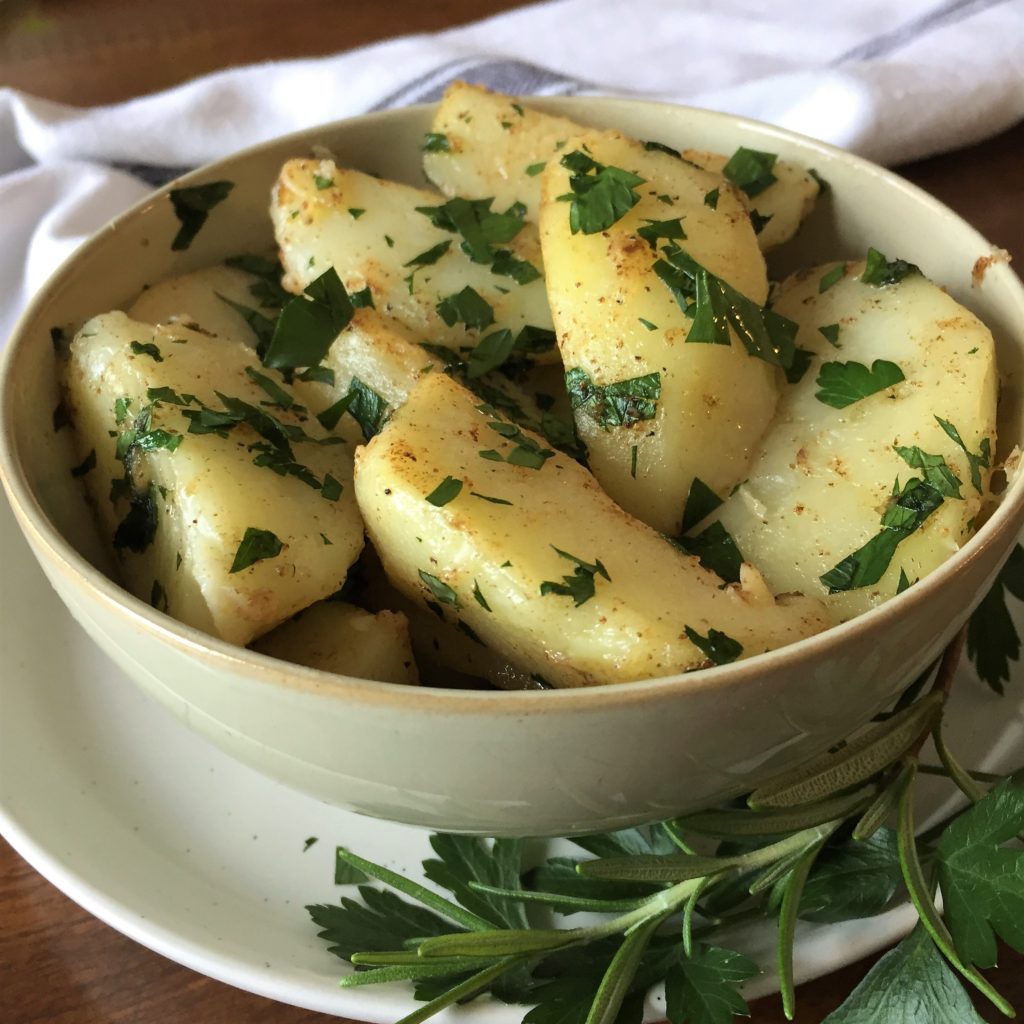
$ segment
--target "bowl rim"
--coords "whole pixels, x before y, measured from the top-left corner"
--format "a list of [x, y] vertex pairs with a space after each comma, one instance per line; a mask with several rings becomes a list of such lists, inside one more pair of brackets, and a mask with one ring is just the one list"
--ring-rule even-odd
[[[435, 713], [522, 715], [542, 712], [577, 714], [585, 710], [616, 708], [650, 700], [680, 698], [688, 694], [754, 685], [788, 662], [790, 672], [812, 667], [825, 649], [868, 636], [887, 619], [899, 620], [908, 616], [988, 548], [999, 545], [1024, 517], [1024, 472], [1009, 482], [993, 514], [960, 549], [914, 586], [866, 612], [799, 641], [730, 664], [636, 681], [546, 690], [469, 690], [438, 686], [415, 686], [344, 676], [283, 661], [228, 642], [160, 613], [91, 564], [53, 525], [30, 487], [21, 457], [14, 444], [13, 404], [7, 397], [14, 389], [15, 365], [29, 342], [28, 326], [46, 306], [51, 295], [82, 256], [106, 244], [125, 222], [135, 219], [172, 190], [209, 181], [225, 166], [237, 164], [271, 149], [293, 144], [307, 148], [316, 138], [365, 124], [404, 120], [431, 112], [437, 104], [419, 104], [359, 115], [309, 127], [259, 142], [196, 168], [149, 193], [95, 232], [61, 263], [35, 293], [17, 319], [0, 358], [0, 478], [19, 523], [40, 562], [44, 551], [50, 566], [127, 620], [125, 624], [148, 632], [183, 653], [205, 659], [213, 671], [224, 668], [253, 682], [322, 698]], [[518, 97], [535, 107], [559, 114], [597, 104], [606, 109], [680, 112], [696, 120], [727, 122], [741, 132], [782, 140], [829, 161], [839, 161], [876, 180], [882, 180], [942, 219], [951, 219], [977, 243], [979, 254], [996, 248], [969, 223], [929, 193], [891, 171], [831, 144], [767, 123], [722, 112], [660, 101], [614, 97]], [[1007, 274], [1024, 321], [1024, 284], [1005, 263], [989, 271]]]

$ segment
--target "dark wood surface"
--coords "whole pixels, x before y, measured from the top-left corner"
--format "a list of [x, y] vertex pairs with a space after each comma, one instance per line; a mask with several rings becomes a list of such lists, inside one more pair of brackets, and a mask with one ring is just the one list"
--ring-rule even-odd
[[[0, 82], [52, 99], [83, 104], [110, 102], [162, 88], [204, 72], [254, 61], [330, 53], [401, 33], [437, 30], [520, 5], [509, 0], [431, 0], [392, 0], [387, 4], [313, 0], [288, 5], [276, 0], [182, 0], [160, 4], [147, 0], [8, 0], [0, 5]], [[333, 1018], [280, 1004], [225, 986], [177, 965], [127, 939], [74, 905], [0, 841], [0, 1023], [14, 1024], [325, 1024]], [[991, 240], [1024, 262], [1024, 123], [992, 140], [898, 169], [965, 216]], [[820, 1024], [871, 966], [866, 960], [799, 988], [796, 1024]], [[1024, 1011], [1024, 959], [1004, 952], [996, 980], [1001, 990]], [[776, 997], [753, 1005], [752, 1024], [780, 1024], [784, 1019]], [[1004, 1019], [983, 1007], [985, 1020]]]

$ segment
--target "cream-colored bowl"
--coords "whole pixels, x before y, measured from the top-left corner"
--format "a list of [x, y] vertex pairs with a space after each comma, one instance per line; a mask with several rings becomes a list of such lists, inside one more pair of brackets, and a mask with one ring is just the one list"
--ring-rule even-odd
[[[330, 676], [233, 647], [180, 624], [126, 593], [106, 573], [109, 561], [94, 536], [89, 509], [68, 470], [75, 460], [50, 421], [58, 397], [49, 327], [126, 305], [150, 282], [272, 244], [267, 209], [270, 187], [283, 160], [325, 146], [346, 164], [418, 184], [421, 180], [419, 144], [432, 116], [429, 108], [411, 108], [331, 124], [257, 147], [186, 176], [184, 184], [229, 179], [236, 186], [185, 253], [170, 250], [177, 223], [163, 191], [135, 207], [85, 244], [35, 297], [6, 348], [0, 381], [0, 470], [16, 516], [47, 576], [76, 619], [141, 688], [211, 742], [267, 775], [323, 800], [365, 813], [444, 830], [532, 836], [614, 828], [665, 817], [740, 793], [774, 772], [821, 751], [871, 717], [941, 651], [983, 595], [1019, 533], [1024, 513], [1024, 482], [1010, 486], [1001, 507], [970, 543], [928, 578], [879, 609], [818, 636], [747, 661], [682, 676], [591, 689], [535, 692], [494, 692], [417, 688]], [[990, 254], [989, 243], [948, 209], [896, 176], [844, 152], [765, 125], [700, 110], [620, 100], [531, 100], [582, 121], [677, 146], [731, 152], [741, 143], [815, 168], [833, 187], [774, 269], [778, 272], [830, 259], [862, 257], [869, 245], [915, 262], [988, 323], [996, 337], [1003, 380], [1000, 451], [1024, 442], [1020, 387], [1024, 348], [1024, 287], [1006, 265], [993, 265], [978, 284], [971, 283], [975, 261]]]

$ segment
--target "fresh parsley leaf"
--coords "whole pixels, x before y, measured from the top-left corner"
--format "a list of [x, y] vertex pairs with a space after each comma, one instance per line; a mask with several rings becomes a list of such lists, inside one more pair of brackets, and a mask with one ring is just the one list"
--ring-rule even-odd
[[354, 311], [352, 302], [335, 269], [331, 267], [307, 286], [302, 295], [292, 298], [283, 308], [275, 326], [272, 338], [263, 357], [264, 366], [281, 369], [319, 365], [336, 337], [351, 321]]
[[546, 163], [542, 161], [528, 165], [525, 169], [526, 175], [531, 177], [539, 175], [545, 169]]
[[522, 286], [542, 277], [541, 272], [530, 262], [516, 257], [509, 250], [500, 249], [495, 252], [491, 266], [491, 272], [496, 275], [510, 277]]
[[710, 627], [707, 636], [703, 636], [686, 624], [684, 631], [687, 637], [713, 664], [718, 665], [726, 664], [736, 660], [742, 654], [743, 648], [740, 643], [723, 632]]
[[654, 331], [658, 329], [657, 325], [648, 320], [641, 317], [637, 320], [649, 331]]
[[906, 380], [900, 366], [887, 360], [875, 359], [870, 369], [863, 364], [853, 361], [846, 363], [837, 361], [822, 363], [816, 383], [819, 389], [814, 396], [823, 403], [839, 410]]
[[340, 498], [343, 492], [343, 484], [335, 478], [329, 472], [325, 474], [321, 490], [321, 494], [326, 500], [335, 501]]
[[878, 287], [882, 287], [900, 282], [909, 275], [921, 274], [920, 267], [900, 259], [889, 261], [880, 251], [869, 247], [867, 255], [865, 268], [860, 277], [861, 283]]
[[653, 268], [656, 274], [670, 290], [683, 310], [693, 321], [686, 339], [687, 343], [731, 344], [730, 325], [750, 355], [787, 370], [793, 363], [797, 324], [769, 308], [760, 306], [708, 271], [687, 253], [673, 244], [662, 248], [664, 258], [656, 261]]
[[583, 410], [600, 425], [606, 429], [622, 426], [629, 427], [639, 422], [654, 419], [657, 413], [657, 405], [661, 392], [661, 380], [659, 371], [605, 385], [596, 385], [582, 367], [576, 367], [567, 371], [565, 377], [566, 388], [574, 411]]
[[331, 387], [335, 385], [335, 373], [333, 369], [325, 366], [312, 366], [307, 368], [297, 375], [297, 379], [304, 382], [317, 382], [324, 383]]
[[411, 258], [402, 265], [405, 267], [414, 267], [419, 268], [436, 264], [439, 259], [449, 251], [451, 244], [451, 239], [446, 239], [441, 242]]
[[463, 489], [463, 481], [447, 475], [424, 499], [436, 507], [442, 507], [456, 498]]
[[881, 518], [882, 530], [859, 549], [843, 559], [832, 569], [819, 578], [832, 594], [877, 583], [887, 570], [899, 543], [919, 528], [943, 501], [942, 493], [918, 478], [911, 478], [906, 483], [894, 502]]
[[64, 428], [71, 425], [72, 421], [68, 407], [64, 401], [59, 401], [55, 407], [52, 416], [52, 428], [55, 433]]
[[936, 416], [936, 420], [944, 431], [964, 453], [968, 459], [972, 484], [978, 492], [982, 493], [981, 469], [990, 467], [991, 461], [990, 439], [986, 436], [981, 439], [978, 453], [971, 452], [962, 439], [956, 427], [948, 421]]
[[158, 346], [154, 343], [141, 343], [133, 340], [130, 344], [130, 350], [137, 355], [147, 355], [156, 362], [163, 362], [163, 357]]
[[343, 896], [339, 905], [308, 905], [306, 909], [313, 921], [321, 930], [317, 935], [329, 943], [330, 952], [348, 961], [355, 952], [383, 952], [400, 949], [409, 941], [460, 930], [449, 921], [419, 905], [405, 900], [390, 891], [368, 886], [359, 886], [362, 902]]
[[461, 607], [456, 591], [437, 577], [422, 570], [418, 570], [419, 577], [437, 601], [455, 608]]
[[375, 306], [371, 287], [368, 285], [363, 288], [355, 292], [350, 293], [350, 297], [353, 307], [357, 309], [364, 308], [375, 309]]
[[809, 921], [831, 923], [875, 916], [887, 909], [902, 884], [902, 878], [895, 833], [891, 829], [882, 828], [865, 840], [848, 839], [838, 845], [825, 847], [814, 863], [803, 890], [799, 910], [800, 918]]
[[[274, 335], [275, 325], [275, 320], [270, 319], [257, 310], [239, 303], [220, 293], [214, 292], [218, 298], [237, 312], [245, 321], [257, 337], [257, 354], [263, 359]], [[288, 302], [293, 298], [289, 296]]]
[[437, 312], [449, 327], [458, 322], [463, 323], [467, 329], [471, 328], [484, 329], [494, 322], [493, 308], [468, 284], [459, 292], [448, 296], [435, 305]]
[[367, 211], [363, 208], [357, 208], [349, 207], [347, 211], [353, 219], [358, 219]]
[[926, 453], [918, 446], [905, 447], [894, 444], [894, 449], [911, 468], [923, 470], [923, 480], [945, 497], [963, 499], [960, 490], [962, 484], [960, 480], [950, 468], [941, 455], [934, 455]]
[[552, 594], [571, 597], [574, 602], [574, 607], [579, 607], [596, 594], [595, 578], [598, 574], [611, 583], [611, 578], [601, 561], [596, 558], [594, 563], [588, 563], [552, 545], [558, 555], [575, 564], [576, 568], [571, 576], [562, 576], [562, 583], [543, 581], [540, 586], [540, 595]]
[[210, 211], [226, 199], [234, 187], [234, 182], [223, 180], [169, 191], [168, 196], [176, 216], [180, 223], [180, 228], [171, 245], [172, 250], [178, 251], [187, 250], [198, 233], [207, 221]]
[[158, 579], [154, 579], [152, 585], [150, 595], [150, 605], [156, 609], [165, 612], [168, 610], [168, 598], [165, 589]]
[[237, 573], [253, 565], [255, 562], [275, 557], [282, 551], [284, 546], [280, 540], [273, 532], [249, 526], [246, 530], [235, 554], [229, 573]]
[[777, 154], [750, 149], [740, 146], [722, 169], [722, 175], [751, 198], [761, 193], [777, 180], [772, 170], [777, 160]]
[[154, 540], [158, 526], [158, 517], [155, 488], [151, 486], [145, 493], [131, 493], [129, 510], [115, 530], [113, 545], [118, 550], [127, 549], [137, 553], [143, 552]]
[[569, 220], [571, 233], [597, 234], [608, 229], [626, 214], [641, 199], [634, 188], [646, 182], [644, 178], [620, 168], [601, 164], [578, 149], [561, 157], [561, 164], [571, 172], [569, 183], [571, 191], [557, 198], [570, 203]]
[[343, 855], [345, 849], [337, 846], [335, 853], [334, 885], [345, 885], [360, 884], [368, 880], [368, 876], [349, 862]]
[[450, 142], [448, 136], [442, 133], [428, 132], [425, 135], [421, 150], [425, 152], [451, 152]]
[[824, 293], [840, 281], [846, 274], [847, 268], [845, 263], [839, 263], [821, 277], [818, 288], [819, 294]]
[[[554, 451], [543, 448], [535, 441], [524, 433], [517, 425], [501, 421], [489, 421], [488, 426], [509, 442], [515, 444], [506, 457], [492, 449], [479, 452], [479, 456], [490, 461], [505, 462], [526, 468], [541, 470], [547, 459], [554, 456]], [[480, 411], [488, 410], [488, 414], [494, 411], [488, 406], [484, 406]]]
[[841, 1006], [827, 1017], [823, 1024], [913, 1024], [983, 1024], [983, 1020], [974, 1009], [970, 999], [923, 927], [920, 923], [903, 941], [879, 960]]
[[318, 191], [325, 190], [334, 186], [334, 178], [327, 176], [323, 176], [317, 173], [313, 177], [314, 183]]
[[380, 431], [386, 417], [388, 406], [384, 398], [357, 377], [352, 377], [346, 399], [347, 405], [343, 411], [347, 411], [361, 427], [364, 439], [368, 441]]
[[471, 200], [456, 196], [440, 206], [432, 207], [417, 207], [417, 212], [427, 216], [435, 227], [460, 234], [463, 239], [460, 247], [472, 261], [483, 264], [493, 263], [496, 255], [495, 247], [512, 241], [524, 227], [526, 208], [522, 203], [514, 202], [503, 214], [492, 210], [493, 198]]
[[806, 374], [815, 355], [812, 351], [799, 347], [794, 349], [792, 361], [789, 367], [784, 371], [787, 382], [791, 384], [799, 383]]
[[691, 483], [687, 497], [682, 518], [681, 533], [687, 533], [708, 515], [722, 504], [722, 499], [706, 484], [696, 476]]
[[739, 985], [760, 973], [756, 964], [746, 957], [733, 951], [717, 947], [701, 945], [693, 951], [693, 956], [680, 958], [669, 970], [665, 981], [666, 995], [666, 1014], [670, 1024], [731, 1024], [735, 1016], [750, 1016], [747, 1004], [739, 992]]
[[660, 152], [678, 159], [682, 159], [681, 153], [677, 150], [667, 145], [657, 141], [652, 141], [648, 140], [643, 142], [643, 146], [646, 151], [651, 151]]
[[1024, 952], [1024, 851], [1005, 848], [1024, 828], [1024, 786], [1006, 778], [976, 803], [952, 821], [936, 844], [939, 882], [944, 902], [944, 914], [958, 954], [965, 963], [986, 967], [995, 966], [997, 954], [996, 934], [1019, 952]]
[[716, 211], [720, 193], [720, 189], [716, 187], [705, 194], [703, 198], [704, 205]]
[[896, 593], [897, 595], [902, 593], [913, 585], [907, 576], [905, 571], [901, 566], [900, 574], [897, 585]]
[[478, 582], [474, 579], [473, 596], [477, 603], [487, 612], [493, 611], [483, 594], [479, 586]]
[[755, 235], [759, 235], [773, 218], [774, 214], [769, 214], [765, 215], [760, 213], [757, 209], [753, 208], [749, 210], [749, 216]]
[[681, 223], [681, 218], [677, 218], [665, 220], [653, 220], [645, 218], [642, 226], [637, 229], [637, 234], [647, 242], [653, 250], [657, 250], [659, 239], [665, 239], [671, 241], [685, 240], [687, 237]]
[[80, 478], [96, 467], [97, 459], [95, 448], [92, 448], [81, 463], [71, 469], [69, 474], [74, 478]]
[[1010, 680], [1010, 662], [1019, 661], [1021, 645], [1014, 621], [1006, 605], [1006, 591], [1019, 599], [1024, 599], [1024, 550], [1019, 543], [1014, 548], [992, 586], [969, 620], [967, 638], [967, 653], [981, 679], [1000, 695], [1004, 692], [1003, 682]]
[[514, 504], [511, 501], [498, 497], [486, 495], [476, 491], [470, 491], [471, 495], [478, 498], [493, 504], [507, 506], [511, 506]]
[[740, 578], [740, 569], [744, 559], [734, 539], [720, 522], [711, 522], [704, 531], [693, 537], [682, 537], [672, 542], [688, 554], [697, 556], [702, 566], [717, 575], [726, 583], [738, 583]]

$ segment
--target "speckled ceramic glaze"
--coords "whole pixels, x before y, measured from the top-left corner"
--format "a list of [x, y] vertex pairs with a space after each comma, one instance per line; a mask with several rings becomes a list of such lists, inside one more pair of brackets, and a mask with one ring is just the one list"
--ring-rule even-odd
[[[186, 253], [169, 249], [178, 225], [163, 192], [133, 209], [90, 240], [35, 297], [6, 349], [1, 380], [0, 468], [15, 514], [42, 568], [76, 619], [141, 688], [211, 742], [263, 773], [327, 802], [376, 816], [453, 831], [535, 835], [613, 828], [672, 815], [746, 790], [763, 778], [825, 748], [873, 715], [943, 648], [981, 597], [1017, 536], [1024, 516], [1024, 484], [1019, 479], [975, 538], [935, 573], [881, 608], [800, 644], [732, 665], [678, 677], [584, 690], [514, 693], [415, 688], [336, 677], [271, 660], [189, 629], [125, 593], [107, 574], [109, 562], [95, 538], [85, 500], [67, 471], [74, 458], [50, 423], [57, 396], [49, 327], [124, 306], [148, 283], [272, 243], [266, 210], [270, 186], [283, 160], [326, 146], [343, 163], [412, 182], [421, 182], [418, 145], [432, 112], [418, 107], [325, 126], [255, 148], [181, 179], [189, 184], [227, 178], [237, 185]], [[869, 245], [913, 261], [989, 324], [996, 338], [1003, 381], [999, 451], [1022, 442], [1021, 368], [1024, 361], [1024, 287], [1006, 265], [997, 264], [972, 284], [974, 262], [991, 254], [991, 245], [949, 210], [899, 178], [848, 154], [770, 127], [710, 112], [626, 100], [537, 100], [544, 109], [672, 145], [730, 152], [740, 143], [815, 167], [833, 188], [775, 266], [776, 272], [832, 258], [858, 258]]]

